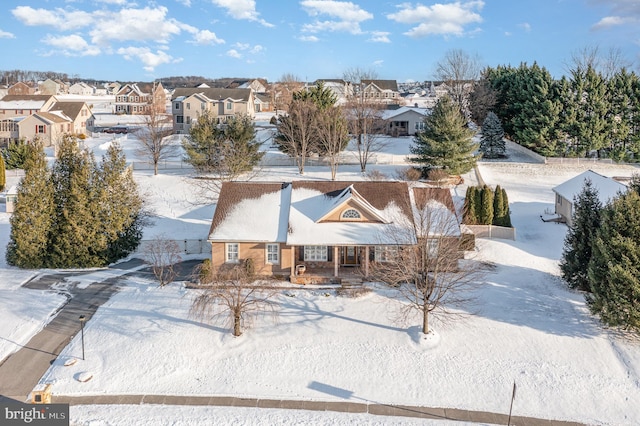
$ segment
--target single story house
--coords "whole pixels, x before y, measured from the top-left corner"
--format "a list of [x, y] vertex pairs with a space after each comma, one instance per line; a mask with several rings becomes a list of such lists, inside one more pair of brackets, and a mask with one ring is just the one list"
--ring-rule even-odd
[[382, 117], [387, 124], [387, 134], [395, 137], [400, 136], [413, 136], [419, 131], [424, 130], [424, 119], [430, 114], [430, 110], [425, 108], [418, 108], [405, 106], [395, 109], [388, 109], [383, 112]]
[[[384, 262], [398, 247], [414, 245], [423, 238], [437, 243], [443, 236], [442, 230], [446, 229], [446, 238], [460, 239], [462, 234], [449, 189], [412, 186], [405, 182], [377, 181], [295, 181], [291, 182], [223, 182], [207, 241], [212, 245], [212, 266], [215, 270], [236, 265], [251, 258], [257, 275], [287, 277], [294, 283], [342, 282], [346, 277], [367, 277], [372, 262]], [[426, 215], [416, 213], [426, 209], [431, 212], [429, 225], [423, 230]]]
[[572, 222], [574, 198], [581, 193], [584, 187], [585, 181], [590, 180], [593, 186], [598, 192], [598, 197], [603, 206], [610, 200], [619, 194], [627, 191], [627, 186], [609, 177], [604, 176], [591, 170], [588, 170], [571, 179], [557, 186], [552, 189], [555, 194], [555, 213], [570, 226]]

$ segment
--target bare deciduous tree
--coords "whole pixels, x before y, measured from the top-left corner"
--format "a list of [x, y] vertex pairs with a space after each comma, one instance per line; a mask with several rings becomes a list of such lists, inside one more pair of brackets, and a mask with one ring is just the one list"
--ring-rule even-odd
[[220, 271], [211, 271], [208, 276], [204, 278], [204, 289], [194, 298], [191, 309], [191, 315], [203, 321], [214, 320], [221, 317], [231, 326], [233, 335], [238, 337], [250, 324], [251, 320], [269, 313], [275, 315], [277, 303], [273, 300], [278, 293], [278, 289], [270, 286], [268, 281], [256, 281], [247, 265], [238, 265], [228, 270]]
[[310, 153], [317, 149], [316, 120], [316, 115], [318, 112], [318, 108], [312, 99], [293, 99], [289, 107], [289, 113], [285, 115], [279, 115], [277, 125], [278, 134], [275, 139], [275, 141], [281, 151], [296, 159], [297, 166], [300, 174], [304, 174], [305, 163]]
[[172, 157], [176, 152], [176, 147], [173, 142], [168, 136], [172, 134], [172, 116], [167, 114], [159, 113], [155, 108], [151, 107], [147, 109], [149, 114], [144, 116], [144, 126], [136, 132], [139, 142], [137, 153], [142, 156], [150, 160], [154, 167], [154, 175], [158, 175], [158, 163]]
[[328, 159], [331, 173], [331, 179], [335, 181], [341, 152], [345, 149], [349, 141], [348, 124], [340, 107], [329, 107], [323, 113], [318, 116], [316, 125], [318, 140], [318, 146], [322, 154]]
[[361, 96], [355, 96], [343, 107], [348, 121], [350, 133], [355, 139], [356, 150], [362, 173], [365, 173], [367, 165], [375, 153], [379, 152], [386, 146], [387, 140], [381, 137], [384, 131], [386, 124], [382, 117], [384, 106], [382, 103], [365, 99]]
[[468, 96], [471, 91], [473, 83], [479, 78], [481, 70], [481, 61], [477, 55], [472, 55], [460, 49], [453, 49], [446, 52], [444, 57], [437, 63], [435, 74], [436, 78], [445, 82], [448, 87], [450, 97], [460, 108], [463, 113], [467, 114], [468, 110], [467, 101]]
[[144, 259], [146, 263], [150, 264], [154, 275], [159, 282], [161, 288], [173, 281], [177, 276], [177, 272], [175, 265], [182, 260], [180, 255], [181, 251], [177, 243], [173, 240], [168, 239], [166, 236], [161, 235], [153, 239], [147, 246], [144, 253]]
[[[428, 196], [426, 190], [414, 192], [417, 206], [414, 210], [415, 225], [410, 223], [399, 223], [393, 231], [393, 235], [385, 235], [386, 239], [393, 238], [397, 245], [386, 247], [389, 251], [385, 262], [376, 262], [371, 268], [373, 276], [383, 282], [397, 286], [399, 296], [405, 303], [400, 317], [406, 321], [416, 311], [422, 315], [422, 333], [429, 333], [429, 315], [436, 312], [444, 318], [461, 315], [456, 309], [468, 305], [471, 299], [469, 291], [480, 277], [481, 264], [472, 260], [463, 258], [464, 248], [463, 241], [460, 237], [460, 228], [455, 214], [450, 208]], [[413, 239], [415, 244], [407, 245]]]
[[589, 45], [574, 51], [571, 55], [571, 59], [570, 63], [566, 64], [566, 68], [569, 73], [580, 70], [584, 71], [591, 68], [602, 74], [605, 79], [611, 79], [621, 68], [630, 68], [631, 62], [627, 59], [619, 48], [611, 48], [603, 55], [598, 45]]

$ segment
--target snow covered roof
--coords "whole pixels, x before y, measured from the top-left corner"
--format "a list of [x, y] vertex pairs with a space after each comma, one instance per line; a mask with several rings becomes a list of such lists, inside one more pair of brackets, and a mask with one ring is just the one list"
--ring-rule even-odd
[[[417, 205], [421, 210], [427, 207], [440, 219], [433, 222], [428, 234], [460, 235], [459, 227], [449, 189], [420, 188], [412, 194], [406, 182], [330, 181], [296, 181], [289, 183], [275, 182], [224, 182], [210, 229], [209, 240], [221, 242], [279, 242], [291, 245], [377, 245], [414, 244], [416, 239], [415, 233], [398, 233], [398, 229], [414, 229]], [[454, 220], [456, 232], [442, 232], [440, 224]], [[356, 217], [341, 216], [347, 210], [356, 210]]]
[[419, 108], [403, 106], [399, 108], [394, 110], [385, 110], [382, 115], [382, 118], [385, 120], [393, 119], [394, 118], [407, 113], [411, 114], [413, 113], [422, 117], [426, 116], [430, 114], [430, 110], [426, 108]]
[[588, 170], [569, 180], [551, 189], [556, 193], [573, 204], [574, 197], [582, 191], [585, 182], [588, 178], [594, 187], [598, 192], [598, 196], [601, 203], [605, 204], [619, 193], [623, 193], [627, 191], [627, 187], [623, 184], [611, 178], [599, 174], [591, 170]]
[[288, 213], [291, 195], [291, 185], [287, 183], [259, 182], [225, 182], [222, 186], [209, 234], [209, 241], [233, 241], [237, 242], [248, 241], [275, 242], [286, 242]]

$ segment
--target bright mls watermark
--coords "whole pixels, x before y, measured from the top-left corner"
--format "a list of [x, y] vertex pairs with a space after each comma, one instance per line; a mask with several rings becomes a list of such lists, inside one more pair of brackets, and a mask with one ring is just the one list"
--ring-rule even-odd
[[69, 426], [69, 404], [44, 404], [34, 405], [15, 403], [0, 402], [0, 424], [10, 426], [16, 425], [57, 426]]

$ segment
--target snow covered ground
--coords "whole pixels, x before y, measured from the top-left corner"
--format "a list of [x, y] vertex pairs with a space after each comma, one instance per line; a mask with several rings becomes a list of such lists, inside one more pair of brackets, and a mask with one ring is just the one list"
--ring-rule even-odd
[[[178, 282], [162, 289], [147, 279], [131, 277], [122, 291], [101, 307], [85, 328], [86, 361], [65, 368], [63, 363], [81, 352], [79, 339], [73, 340], [41, 380], [52, 384], [55, 395], [128, 394], [217, 395], [248, 397], [422, 405], [508, 413], [513, 381], [519, 386], [513, 409], [515, 415], [580, 421], [591, 424], [634, 425], [640, 417], [640, 341], [606, 330], [588, 313], [581, 293], [567, 290], [557, 275], [566, 225], [542, 222], [538, 216], [554, 208], [552, 187], [580, 173], [584, 168], [498, 162], [481, 164], [480, 169], [486, 183], [506, 187], [518, 240], [478, 240], [478, 258], [494, 265], [474, 291], [475, 300], [461, 321], [431, 320], [437, 337], [429, 346], [419, 342], [418, 321], [403, 323], [396, 321], [399, 304], [390, 290], [372, 285], [371, 292], [359, 298], [347, 298], [327, 290], [292, 290], [281, 293], [278, 322], [262, 317], [241, 337], [233, 339], [225, 323], [201, 324], [188, 314], [193, 292]], [[213, 416], [222, 424], [424, 424], [404, 418], [391, 419], [365, 415], [210, 407], [88, 406], [71, 408], [73, 424], [148, 424], [148, 418], [171, 419], [170, 424], [196, 425]], [[156, 177], [145, 171], [135, 175], [158, 215], [154, 225], [145, 231], [145, 237], [165, 233], [182, 238], [205, 238], [214, 206], [200, 206], [190, 203], [190, 186], [183, 173], [172, 171]], [[43, 324], [62, 296], [39, 292], [33, 302], [20, 295], [35, 292], [17, 288], [30, 274], [5, 266], [4, 251], [9, 232], [7, 215], [0, 212], [0, 293], [0, 310], [4, 319], [0, 325], [0, 354], [15, 351], [15, 342], [22, 343]], [[259, 179], [278, 180], [301, 179], [294, 167], [265, 169]], [[631, 167], [597, 166], [596, 171], [610, 176], [631, 175]], [[407, 154], [410, 139], [397, 138], [388, 149], [393, 154]], [[356, 165], [339, 169], [339, 179], [363, 179]], [[328, 179], [328, 168], [307, 168], [305, 178]], [[109, 140], [96, 139], [85, 142], [100, 156]], [[89, 371], [94, 379], [82, 384], [76, 378]], [[133, 155], [133, 140], [130, 134], [123, 145]], [[397, 166], [376, 166], [391, 176]], [[454, 192], [463, 196], [464, 186]]]

